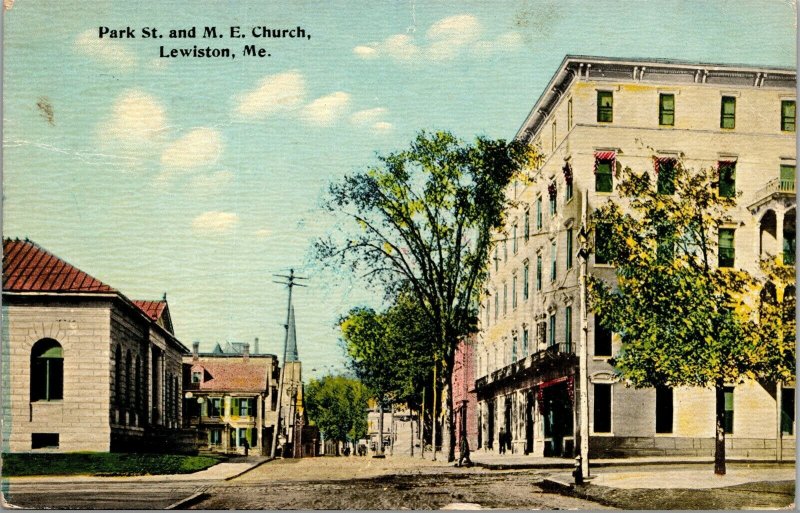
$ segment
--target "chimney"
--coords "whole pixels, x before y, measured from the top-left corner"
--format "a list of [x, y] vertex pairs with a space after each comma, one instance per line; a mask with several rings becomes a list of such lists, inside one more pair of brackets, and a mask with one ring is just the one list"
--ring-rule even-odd
[[254, 342], [254, 347], [253, 354], [260, 354], [259, 345], [259, 338], [257, 337], [255, 337]]
[[199, 348], [200, 342], [198, 341], [194, 341], [192, 345], [192, 352], [193, 360], [194, 362], [198, 361], [199, 357]]
[[243, 344], [242, 355], [244, 360], [247, 361], [249, 358], [249, 350], [250, 346], [248, 342]]

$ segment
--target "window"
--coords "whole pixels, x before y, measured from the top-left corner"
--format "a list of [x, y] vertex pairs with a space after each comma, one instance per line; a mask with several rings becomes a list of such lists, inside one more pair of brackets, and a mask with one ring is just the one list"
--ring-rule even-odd
[[491, 299], [487, 299], [486, 305], [485, 307], [486, 315], [486, 319], [485, 321], [487, 328], [490, 324], [490, 315]]
[[567, 306], [565, 310], [565, 352], [572, 352], [572, 306]]
[[542, 220], [542, 200], [541, 196], [537, 198], [536, 208], [537, 210], [536, 214], [537, 216], [536, 227], [537, 225], [537, 230], [541, 230], [543, 225]]
[[598, 433], [611, 433], [612, 384], [605, 384], [597, 383], [593, 385], [594, 391], [594, 402], [593, 415], [594, 419], [593, 432]]
[[512, 278], [512, 308], [515, 309], [517, 308], [517, 277], [515, 273]]
[[736, 192], [735, 185], [735, 181], [736, 161], [721, 161], [718, 163], [719, 181], [719, 196], [731, 198], [735, 196]]
[[542, 290], [542, 256], [537, 254], [537, 258], [536, 281], [536, 287], [537, 291]]
[[195, 384], [201, 383], [202, 379], [202, 372], [200, 371], [192, 371], [192, 383]]
[[796, 122], [796, 104], [794, 100], [781, 101], [781, 131], [795, 132]]
[[673, 389], [669, 387], [656, 387], [656, 413], [655, 417], [656, 425], [656, 433], [673, 433]]
[[735, 259], [734, 233], [734, 229], [719, 229], [719, 250], [718, 267], [733, 267]]
[[507, 243], [508, 241], [506, 237], [503, 241], [503, 249], [504, 253], [503, 257], [503, 261], [506, 262], [508, 258], [508, 245]]
[[42, 339], [35, 343], [31, 351], [30, 374], [30, 401], [36, 401], [63, 400], [63, 356], [61, 344], [51, 339]]
[[794, 165], [780, 164], [780, 191], [790, 191], [794, 189], [795, 176], [796, 172], [796, 166]]
[[511, 355], [511, 363], [516, 362], [517, 358], [517, 339], [515, 336], [512, 340]]
[[612, 354], [612, 332], [604, 326], [602, 321], [599, 316], [595, 315], [594, 332], [594, 356], [601, 357], [610, 357]]
[[496, 272], [498, 270], [499, 262], [499, 255], [498, 251], [499, 251], [497, 246], [495, 246], [494, 257], [494, 267]]
[[612, 168], [614, 164], [614, 158], [602, 158], [596, 157], [595, 166], [596, 192], [613, 192], [613, 183]]
[[732, 434], [734, 425], [734, 387], [724, 387], [724, 432], [727, 434]]
[[219, 445], [223, 442], [221, 441], [222, 435], [222, 431], [219, 429], [211, 429], [209, 432], [209, 441], [210, 445]]
[[551, 150], [553, 150], [554, 151], [557, 146], [557, 122], [554, 120], [552, 124], [552, 133]]
[[795, 390], [792, 388], [783, 388], [781, 391], [781, 431], [783, 434], [794, 435], [795, 411]]
[[567, 250], [566, 257], [566, 269], [571, 269], [573, 266], [573, 229], [569, 228], [566, 232], [566, 246]]
[[507, 283], [503, 283], [503, 314], [505, 315], [507, 314], [508, 298], [508, 290]]
[[529, 240], [530, 236], [530, 213], [529, 208], [526, 208], [525, 212], [524, 213], [524, 239], [526, 243]]
[[529, 298], [529, 262], [526, 260], [524, 264], [523, 273], [523, 299], [526, 300]]
[[495, 302], [494, 317], [496, 322], [498, 320], [499, 310], [499, 296], [498, 291], [496, 288], [494, 292]]
[[676, 163], [675, 159], [667, 158], [660, 158], [656, 160], [657, 186], [657, 190], [658, 194], [662, 194], [671, 195], [675, 193], [675, 167]]
[[255, 403], [254, 399], [250, 398], [242, 398], [238, 400], [239, 404], [239, 416], [250, 416], [254, 415], [255, 411]]
[[606, 223], [598, 223], [595, 228], [595, 264], [609, 264], [612, 258], [612, 246], [611, 242], [612, 228], [610, 224]]
[[59, 448], [59, 433], [31, 433], [31, 449], [50, 448]]
[[721, 102], [721, 110], [720, 127], [726, 129], [735, 129], [735, 123], [736, 98], [731, 96], [723, 96]]
[[675, 101], [674, 94], [659, 94], [659, 125], [664, 126], [674, 126], [675, 108]]
[[597, 91], [597, 122], [605, 122], [609, 123], [613, 121], [613, 93], [610, 91]]
[[544, 348], [547, 344], [546, 336], [547, 338], [547, 323], [543, 321], [537, 324], [537, 343], [539, 348]]
[[550, 347], [556, 347], [557, 343], [556, 342], [556, 319], [555, 314], [551, 314], [549, 318], [549, 343]]
[[567, 130], [571, 130], [573, 123], [573, 101], [571, 97], [568, 101], [567, 108]]
[[115, 404], [120, 405], [122, 401], [122, 354], [121, 347], [118, 345], [115, 352], [115, 357], [114, 361], [115, 369], [115, 379], [114, 383], [115, 395]]
[[129, 349], [126, 353], [126, 367], [125, 394], [124, 392], [125, 400], [125, 404], [129, 407], [131, 404], [131, 395], [133, 384], [133, 378], [132, 374], [133, 370], [133, 364], [132, 355]]
[[551, 245], [551, 281], [555, 281], [557, 276], [557, 243], [555, 239]]
[[141, 357], [137, 356], [135, 366], [135, 393], [134, 395], [135, 405], [134, 405], [136, 409], [142, 409], [142, 387], [141, 364], [140, 358]]
[[525, 357], [529, 354], [529, 331], [526, 327], [523, 331], [523, 339], [522, 352]]
[[674, 245], [673, 241], [672, 228], [665, 225], [657, 226], [657, 231], [656, 236], [657, 238], [656, 259], [659, 264], [671, 264], [674, 258]]
[[549, 195], [550, 211], [550, 216], [555, 216], [557, 212], [557, 187], [555, 181], [550, 183], [548, 190]]
[[222, 398], [218, 397], [209, 398], [208, 403], [208, 417], [220, 417], [222, 408]]
[[513, 234], [512, 246], [513, 254], [517, 254], [518, 250], [518, 242], [517, 235], [518, 237], [517, 228], [518, 228], [516, 223], [514, 223], [512, 231], [513, 229], [512, 236]]

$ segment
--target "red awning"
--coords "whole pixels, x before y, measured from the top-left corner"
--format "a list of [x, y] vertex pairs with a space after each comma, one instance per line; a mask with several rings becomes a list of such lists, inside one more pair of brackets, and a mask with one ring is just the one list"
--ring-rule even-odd
[[599, 151], [595, 152], [595, 159], [598, 160], [614, 160], [616, 156], [616, 152], [614, 151]]
[[673, 157], [653, 157], [654, 163], [654, 170], [657, 175], [660, 169], [663, 164], [671, 164], [674, 166], [677, 160]]

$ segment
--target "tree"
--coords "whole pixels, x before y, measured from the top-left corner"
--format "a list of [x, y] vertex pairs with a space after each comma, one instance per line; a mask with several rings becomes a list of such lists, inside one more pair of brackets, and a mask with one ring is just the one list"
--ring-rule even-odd
[[421, 403], [421, 391], [428, 385], [434, 359], [431, 349], [436, 344], [432, 339], [433, 328], [423, 310], [407, 290], [399, 294], [394, 304], [381, 314], [370, 308], [355, 307], [339, 323], [346, 349], [355, 373], [370, 390], [381, 407], [381, 420], [383, 408], [389, 404], [406, 403], [410, 409], [417, 408]]
[[318, 380], [312, 378], [305, 390], [306, 410], [311, 422], [318, 427], [325, 438], [341, 442], [355, 441], [366, 436], [367, 432], [367, 412], [369, 393], [365, 386], [358, 380], [344, 376], [326, 376]]
[[[512, 177], [533, 158], [532, 149], [522, 142], [493, 141], [479, 136], [473, 144], [466, 144], [447, 132], [421, 132], [406, 150], [379, 157], [379, 166], [345, 176], [342, 180], [331, 184], [325, 204], [333, 215], [343, 215], [355, 223], [317, 242], [319, 255], [327, 262], [346, 265], [364, 279], [383, 288], [390, 297], [407, 284], [434, 329], [431, 351], [440, 367], [443, 387], [449, 387], [454, 351], [459, 340], [474, 328], [479, 287], [484, 279], [489, 248], [494, 244], [493, 235], [503, 224], [503, 212], [508, 205], [505, 190]], [[450, 434], [453, 427], [452, 396], [446, 392], [445, 414]], [[448, 460], [454, 460], [454, 439], [449, 441]]]
[[719, 193], [719, 176], [716, 170], [687, 171], [678, 163], [669, 175], [658, 176], [659, 187], [654, 187], [647, 171], [639, 175], [626, 168], [619, 189], [621, 200], [630, 206], [625, 210], [611, 199], [593, 213], [596, 254], [617, 268], [615, 288], [594, 276], [589, 281], [592, 306], [604, 326], [620, 334], [623, 350], [611, 361], [618, 373], [634, 387], [681, 386], [712, 387], [715, 391], [715, 474], [725, 474], [725, 383], [741, 383], [746, 379], [764, 379], [772, 382], [785, 381], [794, 375], [794, 337], [779, 337], [769, 322], [759, 322], [759, 296], [765, 281], [732, 266], [732, 254], [717, 241], [727, 235], [724, 228], [736, 203], [735, 197]]

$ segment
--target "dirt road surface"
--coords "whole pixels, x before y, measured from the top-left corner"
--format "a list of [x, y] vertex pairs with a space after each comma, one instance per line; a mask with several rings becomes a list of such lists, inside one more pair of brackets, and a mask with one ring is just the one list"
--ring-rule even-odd
[[280, 460], [268, 463], [234, 480], [209, 488], [203, 500], [191, 507], [198, 509], [438, 509], [446, 507], [461, 509], [473, 508], [534, 509], [602, 509], [599, 504], [583, 499], [567, 497], [546, 491], [538, 486], [544, 475], [533, 471], [495, 471], [472, 468], [457, 468], [441, 463], [401, 457], [378, 459], [363, 457], [321, 458], [295, 460]]

